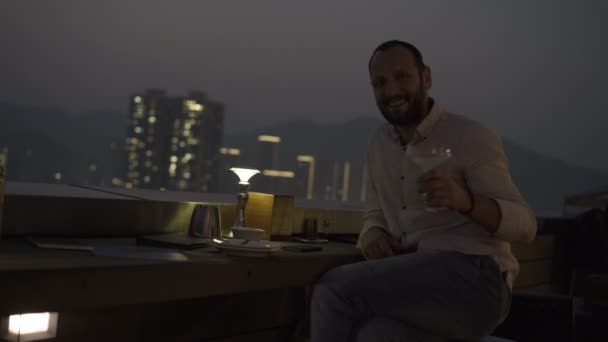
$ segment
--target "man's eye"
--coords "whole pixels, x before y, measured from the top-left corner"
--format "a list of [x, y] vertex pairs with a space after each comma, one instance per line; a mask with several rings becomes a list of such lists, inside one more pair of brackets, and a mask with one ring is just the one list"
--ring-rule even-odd
[[379, 88], [383, 86], [385, 82], [382, 80], [377, 80], [372, 82], [372, 86], [375, 88]]

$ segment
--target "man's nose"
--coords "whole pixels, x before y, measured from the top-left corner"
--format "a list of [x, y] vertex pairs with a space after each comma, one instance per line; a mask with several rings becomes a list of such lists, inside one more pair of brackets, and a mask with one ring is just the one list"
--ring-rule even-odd
[[387, 81], [384, 91], [386, 97], [391, 97], [395, 96], [400, 95], [400, 88], [397, 82], [393, 81]]

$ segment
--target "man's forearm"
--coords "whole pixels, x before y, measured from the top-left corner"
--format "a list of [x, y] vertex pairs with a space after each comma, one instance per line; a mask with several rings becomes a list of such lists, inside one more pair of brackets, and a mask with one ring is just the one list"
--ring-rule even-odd
[[501, 218], [501, 211], [497, 202], [493, 199], [477, 194], [472, 194], [473, 197], [471, 202], [472, 210], [468, 215], [471, 219], [484, 227], [489, 233], [494, 234], [497, 230], [500, 224]]

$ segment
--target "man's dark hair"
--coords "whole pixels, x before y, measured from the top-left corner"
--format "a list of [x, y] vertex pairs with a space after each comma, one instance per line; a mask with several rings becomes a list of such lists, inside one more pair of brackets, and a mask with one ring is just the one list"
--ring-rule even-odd
[[402, 47], [409, 50], [413, 54], [417, 68], [421, 71], [424, 70], [425, 65], [424, 64], [422, 55], [418, 49], [413, 44], [406, 42], [398, 40], [391, 40], [382, 43], [375, 49], [370, 58], [368, 64], [368, 69], [371, 73], [371, 64], [373, 59], [378, 52], [385, 51], [397, 46]]

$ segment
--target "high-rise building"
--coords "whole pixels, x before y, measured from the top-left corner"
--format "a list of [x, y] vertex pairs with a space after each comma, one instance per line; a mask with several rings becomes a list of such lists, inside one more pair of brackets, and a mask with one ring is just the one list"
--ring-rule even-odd
[[260, 176], [257, 177], [256, 182], [256, 189], [260, 189], [257, 191], [283, 195], [295, 196], [296, 190], [295, 174], [293, 171], [283, 170], [265, 169]]
[[281, 137], [270, 135], [259, 135], [257, 139], [258, 141], [258, 157], [256, 161], [258, 168], [262, 170], [265, 169], [270, 169], [275, 170], [280, 168], [279, 163], [279, 145], [281, 141]]
[[314, 195], [315, 167], [315, 160], [314, 156], [308, 155], [298, 155], [296, 158], [297, 162], [296, 169], [296, 196], [299, 197], [309, 199], [313, 199]]
[[220, 147], [220, 155], [221, 159], [220, 166], [219, 178], [220, 184], [218, 192], [225, 193], [229, 193], [236, 192], [238, 188], [237, 185], [238, 181], [238, 177], [230, 170], [230, 168], [239, 166], [239, 160], [241, 152], [240, 149], [234, 148], [224, 147]]
[[130, 106], [130, 120], [126, 142], [127, 158], [127, 170], [125, 180], [126, 187], [213, 192], [217, 191], [219, 184], [219, 150], [223, 136], [223, 122], [224, 110], [221, 104], [207, 100], [205, 93], [193, 92], [186, 97], [170, 97], [162, 90], [149, 90], [144, 94], [131, 95]]

